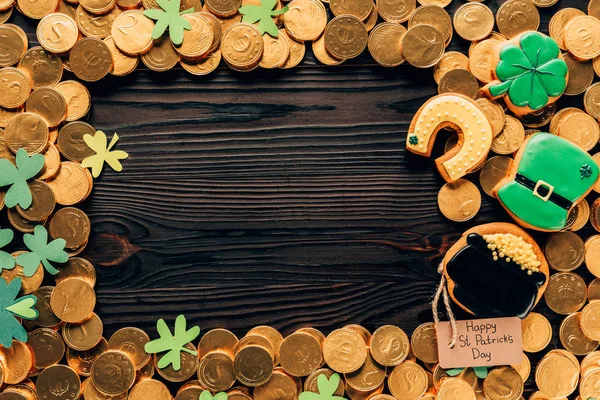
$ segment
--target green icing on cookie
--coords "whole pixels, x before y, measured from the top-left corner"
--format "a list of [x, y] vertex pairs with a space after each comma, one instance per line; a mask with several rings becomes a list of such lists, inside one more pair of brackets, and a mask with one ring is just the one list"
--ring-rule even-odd
[[566, 87], [566, 76], [568, 69], [565, 61], [559, 58], [560, 49], [553, 39], [538, 32], [529, 32], [522, 35], [520, 39], [520, 47], [513, 44], [506, 44], [500, 51], [500, 61], [496, 67], [496, 74], [501, 83], [494, 85], [489, 88], [491, 95], [495, 97], [507, 94], [512, 103], [520, 107], [528, 106], [535, 111], [548, 104], [549, 97], [561, 96]]
[[[545, 182], [542, 186], [547, 188], [551, 185], [555, 194], [563, 197], [574, 204], [595, 184], [599, 176], [599, 168], [589, 154], [570, 142], [557, 136], [547, 133], [538, 133], [533, 136], [521, 150], [522, 154], [517, 173], [536, 183], [541, 181]], [[534, 194], [533, 190], [513, 179], [498, 190], [498, 198], [505, 207], [509, 210], [519, 219], [532, 226], [547, 230], [558, 230], [565, 227], [568, 214], [568, 209], [563, 208], [549, 200], [545, 201]]]

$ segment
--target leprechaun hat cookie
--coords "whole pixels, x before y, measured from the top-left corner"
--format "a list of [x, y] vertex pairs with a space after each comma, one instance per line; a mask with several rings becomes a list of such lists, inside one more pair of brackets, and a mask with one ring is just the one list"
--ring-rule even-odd
[[599, 178], [599, 167], [589, 154], [573, 143], [557, 136], [547, 133], [536, 133], [528, 138], [521, 147], [517, 154], [507, 177], [501, 181], [493, 190], [501, 204], [520, 225], [529, 228], [544, 231], [557, 231], [565, 228], [569, 211], [592, 190]]
[[503, 98], [508, 108], [516, 114], [521, 115], [536, 111], [554, 102], [563, 94], [568, 82], [568, 67], [556, 42], [551, 38], [537, 31], [527, 31], [506, 42], [500, 42], [495, 46], [495, 50], [492, 54], [493, 75], [496, 79], [481, 89], [482, 93], [493, 99]]
[[458, 142], [451, 150], [435, 160], [437, 168], [444, 179], [448, 182], [452, 182], [477, 169], [486, 158], [491, 147], [493, 134], [489, 120], [473, 100], [463, 95], [453, 93], [435, 96], [431, 98], [417, 111], [409, 127], [406, 144], [406, 149], [421, 156], [430, 157], [438, 131], [443, 128], [449, 127], [458, 133]]
[[532, 237], [516, 225], [508, 223], [491, 223], [474, 227], [466, 231], [462, 236], [448, 251], [443, 260], [444, 273], [447, 280], [449, 293], [454, 302], [468, 312], [482, 318], [516, 316], [523, 318], [534, 308], [546, 289], [549, 275], [549, 267], [541, 249]]

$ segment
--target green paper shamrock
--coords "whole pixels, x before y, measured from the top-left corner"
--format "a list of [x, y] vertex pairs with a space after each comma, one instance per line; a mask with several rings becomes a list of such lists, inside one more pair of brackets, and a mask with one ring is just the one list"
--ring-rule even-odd
[[48, 231], [41, 225], [37, 225], [34, 229], [34, 234], [25, 234], [23, 239], [25, 244], [30, 251], [17, 256], [16, 263], [23, 267], [23, 272], [26, 277], [32, 277], [36, 272], [41, 262], [45, 268], [51, 275], [56, 275], [59, 271], [50, 264], [50, 261], [61, 263], [67, 262], [69, 258], [68, 254], [64, 250], [66, 242], [63, 238], [56, 239], [48, 244]]
[[553, 39], [538, 32], [529, 32], [522, 35], [520, 39], [520, 47], [510, 44], [504, 46], [500, 52], [500, 61], [496, 67], [496, 74], [502, 83], [490, 86], [489, 90], [491, 95], [495, 97], [507, 94], [511, 102], [516, 106], [521, 107], [528, 106], [533, 110], [538, 110], [548, 104], [549, 98], [559, 96], [564, 92], [567, 83], [566, 76], [568, 69], [565, 61], [559, 57], [560, 49]]
[[[0, 273], [3, 269], [10, 270], [14, 269], [15, 265], [15, 259], [13, 255], [4, 251], [0, 251]], [[2, 248], [9, 244], [14, 238], [14, 232], [10, 229], [0, 229], [0, 248]]]
[[280, 15], [288, 11], [288, 6], [287, 6], [280, 10], [273, 10], [277, 4], [277, 0], [260, 0], [260, 6], [252, 5], [240, 6], [239, 11], [243, 16], [242, 22], [253, 24], [258, 22], [258, 29], [261, 35], [267, 33], [274, 37], [278, 37], [279, 30], [272, 18], [278, 15]]
[[25, 330], [14, 316], [29, 320], [35, 320], [38, 316], [38, 311], [34, 308], [37, 302], [37, 298], [33, 295], [16, 298], [21, 289], [22, 283], [21, 278], [15, 278], [8, 285], [4, 279], [0, 279], [0, 345], [8, 348], [12, 346], [13, 338], [22, 342], [27, 342], [28, 336]]
[[157, 3], [163, 10], [149, 9], [144, 11], [145, 16], [156, 21], [152, 34], [152, 39], [157, 39], [161, 37], [168, 28], [171, 41], [177, 46], [181, 45], [183, 41], [184, 30], [191, 30], [192, 28], [191, 23], [181, 16], [187, 14], [194, 12], [194, 8], [193, 8], [180, 12], [180, 8], [181, 0], [156, 0]]
[[197, 356], [197, 352], [186, 348], [185, 345], [195, 340], [200, 335], [200, 328], [195, 326], [189, 330], [186, 329], [187, 323], [184, 315], [179, 315], [176, 320], [175, 324], [174, 335], [172, 335], [166, 323], [163, 319], [158, 320], [157, 324], [157, 328], [160, 338], [152, 341], [145, 345], [145, 352], [152, 354], [168, 351], [158, 362], [158, 368], [163, 369], [172, 364], [174, 370], [179, 371], [181, 367], [181, 358], [180, 353], [183, 351]]
[[[473, 369], [475, 373], [476, 376], [481, 379], [485, 379], [487, 377], [488, 373], [488, 368], [486, 367], [474, 367]], [[445, 371], [448, 375], [452, 377], [456, 376], [460, 374], [464, 371], [465, 368], [456, 368], [452, 369], [445, 370]]]
[[12, 164], [8, 159], [0, 158], [0, 187], [11, 185], [6, 193], [4, 201], [8, 208], [13, 208], [18, 204], [24, 209], [30, 208], [32, 201], [32, 196], [27, 181], [37, 175], [43, 167], [45, 162], [43, 154], [36, 154], [29, 157], [25, 149], [20, 148], [16, 154], [16, 166]]
[[300, 394], [299, 400], [345, 400], [345, 398], [333, 395], [338, 388], [340, 381], [340, 377], [337, 373], [332, 375], [329, 379], [323, 374], [319, 375], [317, 380], [317, 384], [319, 393], [309, 392], [311, 391], [306, 391]]
[[228, 394], [224, 392], [220, 392], [212, 396], [211, 392], [207, 390], [205, 390], [199, 395], [199, 400], [227, 400], [228, 398]]

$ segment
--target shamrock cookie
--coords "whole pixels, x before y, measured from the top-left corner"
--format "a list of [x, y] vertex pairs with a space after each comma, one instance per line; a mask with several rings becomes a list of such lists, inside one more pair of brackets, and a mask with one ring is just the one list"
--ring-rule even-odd
[[565, 228], [569, 211], [581, 199], [592, 190], [599, 178], [599, 167], [589, 154], [571, 142], [549, 133], [536, 133], [528, 138], [518, 152], [507, 177], [500, 182], [493, 190], [501, 204], [520, 225], [529, 228], [544, 231], [557, 231]]
[[447, 279], [449, 293], [454, 302], [465, 310], [482, 318], [516, 316], [523, 318], [533, 309], [542, 296], [546, 288], [549, 276], [549, 267], [541, 249], [530, 235], [517, 226], [509, 223], [491, 223], [474, 227], [466, 231], [462, 236], [448, 251], [443, 260], [444, 274]]
[[564, 93], [568, 80], [568, 68], [557, 44], [553, 39], [539, 32], [533, 31], [528, 31], [517, 36], [509, 41], [498, 43], [492, 59], [493, 73], [496, 79], [481, 89], [484, 94], [493, 99], [503, 97], [506, 104], [515, 114], [522, 115], [538, 110], [554, 102]]
[[455, 181], [476, 169], [480, 163], [484, 161], [488, 154], [492, 141], [492, 128], [486, 116], [472, 99], [458, 94], [443, 94], [431, 98], [417, 111], [409, 127], [406, 146], [409, 151], [426, 157], [430, 156], [437, 133], [442, 128], [449, 127], [456, 130], [458, 134], [458, 143], [454, 148], [435, 160], [438, 169], [443, 178], [448, 182]]

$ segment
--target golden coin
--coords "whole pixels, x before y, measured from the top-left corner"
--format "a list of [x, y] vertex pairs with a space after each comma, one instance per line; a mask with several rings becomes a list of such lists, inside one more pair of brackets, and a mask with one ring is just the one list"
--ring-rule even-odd
[[485, 4], [472, 2], [464, 4], [456, 10], [453, 21], [456, 31], [463, 39], [471, 41], [477, 41], [486, 38], [492, 31], [495, 23], [494, 16], [491, 10]]
[[217, 350], [206, 354], [201, 358], [197, 372], [198, 379], [202, 386], [213, 392], [226, 391], [232, 387], [236, 380], [233, 367], [233, 360], [229, 354]]
[[248, 330], [247, 336], [252, 336], [256, 335], [261, 336], [265, 338], [269, 341], [273, 348], [274, 352], [274, 364], [277, 365], [279, 364], [280, 352], [280, 348], [282, 343], [284, 339], [280, 332], [274, 328], [268, 326], [262, 325], [252, 328], [249, 332]]
[[[203, 388], [198, 386], [193, 386], [195, 387], [188, 387], [180, 389], [177, 394], [175, 398], [175, 400], [197, 400], [201, 394], [204, 390]], [[230, 394], [227, 395], [230, 400], [233, 396]]]
[[[5, 128], [8, 122], [13, 117], [17, 114], [24, 112], [23, 108], [8, 109], [0, 107], [0, 128]], [[12, 156], [12, 162], [14, 162], [14, 155], [6, 146], [4, 142], [4, 130], [2, 129], [0, 133], [0, 157], [4, 158], [11, 159], [11, 158], [6, 152], [10, 153]]]
[[517, 371], [511, 367], [507, 366], [494, 369], [489, 373], [483, 384], [483, 387], [486, 398], [490, 400], [519, 400], [523, 394], [524, 388], [523, 380]]
[[564, 39], [564, 33], [566, 25], [574, 18], [578, 16], [582, 16], [586, 14], [579, 9], [573, 8], [562, 8], [555, 13], [552, 17], [549, 23], [549, 35], [555, 40], [558, 45], [562, 50], [567, 50], [566, 45]]
[[9, 67], [0, 69], [0, 95], [0, 106], [8, 108], [17, 108], [24, 104], [29, 96], [31, 89], [30, 81], [26, 75], [20, 69]]
[[169, 70], [179, 63], [180, 57], [168, 38], [164, 37], [154, 41], [154, 44], [150, 50], [141, 56], [142, 62], [150, 69], [157, 72], [164, 72]]
[[211, 12], [216, 15], [220, 17], [227, 17], [235, 15], [238, 11], [238, 10], [242, 5], [242, 0], [206, 0], [205, 3], [205, 7]]
[[407, 361], [396, 366], [389, 375], [388, 380], [388, 386], [391, 393], [397, 400], [415, 400], [424, 395], [428, 387], [428, 377], [424, 369], [417, 364], [412, 362]]
[[426, 25], [434, 27], [442, 33], [445, 43], [451, 39], [453, 33], [452, 20], [446, 10], [437, 5], [431, 4], [418, 7], [411, 15], [408, 22], [408, 29], [418, 25]]
[[82, 280], [73, 278], [61, 282], [57, 284], [52, 294], [50, 303], [52, 310], [58, 318], [66, 322], [77, 323], [83, 321], [92, 316], [96, 301], [96, 296], [92, 287]]
[[9, 348], [0, 347], [0, 363], [3, 364], [4, 378], [4, 383], [10, 385], [18, 384], [19, 383], [26, 379], [29, 372], [33, 367], [33, 356], [27, 344], [14, 340], [11, 347]]
[[600, 120], [600, 81], [590, 86], [585, 92], [584, 99], [584, 103], [585, 111], [593, 117]]
[[[213, 40], [209, 49], [208, 53], [212, 53], [220, 49], [220, 45], [221, 39], [223, 32], [222, 26], [217, 17], [209, 12], [199, 12], [196, 14], [203, 18], [208, 22], [211, 27]], [[284, 8], [280, 0], [278, 1], [276, 9]], [[282, 18], [282, 16], [280, 15], [275, 18]]]
[[210, 352], [217, 351], [223, 352], [232, 356], [234, 355], [235, 348], [238, 342], [238, 338], [231, 332], [225, 329], [218, 328], [208, 331], [201, 339], [198, 346], [199, 353], [199, 357], [202, 357]]
[[386, 367], [380, 364], [369, 354], [364, 363], [357, 371], [345, 374], [344, 377], [348, 386], [359, 391], [371, 391], [376, 389], [383, 384], [386, 377]]
[[135, 369], [133, 364], [127, 355], [118, 351], [110, 350], [97, 357], [92, 366], [91, 373], [91, 378], [93, 385], [100, 392], [110, 396], [118, 395], [125, 392], [131, 388], [135, 379]]
[[90, 377], [85, 383], [84, 381], [83, 390], [82, 389], [84, 400], [107, 400], [107, 398], [111, 400], [127, 400], [128, 392], [125, 392], [121, 394], [107, 397], [107, 395], [100, 392], [94, 385]]
[[585, 335], [589, 338], [593, 340], [600, 341], [600, 301], [592, 301], [584, 307], [581, 312], [581, 328]]
[[[484, 83], [491, 83], [494, 79], [493, 68], [491, 64], [492, 55], [495, 50], [497, 45], [497, 41], [492, 39], [487, 39], [478, 43], [469, 54], [469, 69], [475, 76], [479, 80]], [[467, 3], [470, 4], [478, 4], [476, 3]]]
[[64, 14], [54, 13], [48, 15], [41, 20], [37, 26], [36, 35], [41, 46], [48, 51], [57, 54], [61, 54], [69, 52], [73, 47], [77, 41], [79, 32], [78, 27], [74, 19]]
[[300, 378], [290, 376], [284, 372], [280, 367], [274, 370], [272, 375], [268, 382], [263, 385], [259, 386], [254, 389], [253, 396], [255, 400], [297, 400], [302, 391], [302, 386]]
[[[210, 51], [214, 38], [215, 33], [212, 28], [209, 20], [198, 14], [188, 14], [183, 16], [184, 19], [189, 22], [192, 28], [189, 30], [185, 30], [182, 45], [174, 48], [181, 56], [188, 58], [198, 58], [203, 56]], [[246, 48], [244, 41], [246, 38], [241, 34], [234, 39], [242, 41], [236, 45], [236, 48], [240, 48], [243, 53]], [[226, 41], [224, 37], [222, 41]], [[246, 30], [244, 33], [248, 33]]]
[[[77, 257], [70, 257], [68, 263], [63, 264], [59, 270], [59, 274], [55, 275], [56, 284], [70, 278], [78, 278], [83, 280], [88, 283], [92, 287], [94, 287], [96, 282], [96, 273], [95, 269], [91, 263], [85, 259]], [[51, 225], [50, 228], [52, 230]]]
[[[333, 370], [326, 368], [322, 368], [311, 373], [306, 379], [304, 385], [304, 391], [308, 392], [319, 393], [318, 384], [318, 377], [321, 375], [325, 375], [328, 379], [335, 373]], [[335, 396], [343, 396], [345, 391], [345, 381], [341, 378], [336, 391], [332, 394]]]
[[353, 330], [344, 328], [335, 330], [328, 335], [323, 345], [323, 357], [330, 368], [339, 373], [349, 373], [358, 370], [365, 362], [367, 355], [367, 347], [364, 338], [357, 332]]
[[53, 365], [43, 370], [36, 380], [36, 387], [37, 395], [42, 399], [65, 400], [75, 399], [80, 395], [81, 387], [80, 379], [76, 372], [67, 366], [63, 365]]
[[152, 360], [151, 360], [143, 366], [143, 367], [136, 371], [136, 376], [135, 383], [138, 383], [144, 380], [151, 379], [154, 377], [155, 373], [155, 369]]
[[70, 80], [58, 83], [54, 88], [62, 94], [66, 101], [67, 105], [67, 114], [66, 121], [74, 121], [83, 118], [89, 111], [91, 107], [91, 97], [89, 92], [85, 86], [76, 81]]
[[109, 350], [118, 350], [128, 355], [134, 364], [135, 370], [139, 369], [149, 362], [151, 357], [144, 349], [144, 346], [151, 340], [146, 333], [140, 329], [131, 327], [123, 328], [115, 332], [108, 341], [108, 346]]
[[479, 175], [479, 180], [482, 190], [491, 197], [496, 197], [493, 192], [493, 190], [501, 180], [505, 178], [508, 174], [513, 162], [512, 158], [504, 156], [496, 156], [488, 159], [483, 166]]
[[585, 246], [583, 241], [577, 234], [570, 232], [557, 232], [550, 236], [544, 248], [545, 255], [548, 262], [553, 269], [563, 272], [569, 272], [575, 270], [583, 263], [585, 252]]
[[55, 196], [51, 188], [44, 182], [37, 180], [28, 181], [28, 186], [32, 196], [32, 202], [30, 208], [24, 209], [19, 205], [16, 206], [17, 211], [24, 218], [30, 221], [34, 221], [38, 222], [46, 220], [53, 212], [56, 204]]
[[493, 137], [491, 148], [491, 150], [498, 154], [504, 155], [511, 154], [518, 150], [523, 143], [525, 138], [525, 132], [522, 123], [514, 117], [507, 115], [505, 118], [505, 124], [501, 132]]
[[523, 125], [529, 128], [538, 128], [548, 124], [555, 114], [557, 109], [556, 103], [548, 104], [540, 109], [524, 115], [518, 117]]
[[456, 180], [458, 181], [446, 183], [440, 190], [438, 194], [438, 205], [443, 215], [450, 220], [457, 222], [463, 222], [467, 221], [475, 216], [479, 210], [481, 205], [481, 195], [478, 188], [472, 183], [464, 179]]
[[77, 42], [70, 53], [69, 59], [69, 63], [73, 73], [80, 79], [90, 82], [98, 81], [104, 77], [112, 70], [113, 64], [111, 53], [107, 45], [100, 39], [88, 37]]
[[34, 322], [37, 326], [51, 328], [58, 326], [62, 322], [54, 314], [51, 309], [50, 304], [50, 297], [54, 287], [50, 286], [42, 286], [33, 292], [33, 295], [37, 298], [37, 302], [35, 308], [39, 313], [38, 317]]
[[129, 74], [133, 72], [137, 67], [139, 63], [139, 57], [136, 55], [132, 56], [124, 53], [116, 47], [115, 43], [112, 36], [104, 38], [104, 42], [108, 47], [113, 59], [113, 69], [110, 73], [116, 76], [124, 76]]
[[591, 60], [586, 60], [580, 61], [576, 59], [569, 53], [563, 53], [564, 60], [568, 67], [569, 80], [568, 81], [564, 93], [566, 95], [577, 95], [583, 93], [592, 83], [594, 76], [594, 70]]
[[548, 129], [550, 133], [557, 135], [558, 133], [558, 127], [564, 120], [567, 116], [579, 112], [583, 112], [577, 108], [571, 107], [566, 107], [558, 111], [551, 120], [550, 125]]
[[12, 7], [5, 10], [0, 11], [0, 25], [5, 24], [10, 18], [12, 15], [13, 9]]
[[437, 363], [438, 361], [437, 338], [434, 323], [424, 323], [417, 327], [413, 333], [411, 339], [411, 348], [417, 358], [423, 362], [432, 363]]
[[76, 5], [68, 3], [64, 0], [59, 0], [59, 4], [57, 10], [54, 12], [66, 15], [73, 19], [77, 18], [76, 17]]
[[340, 59], [347, 59], [356, 57], [361, 54], [367, 45], [368, 41], [368, 33], [365, 26], [361, 20], [354, 16], [346, 15], [342, 15], [334, 18], [328, 23], [324, 34], [326, 50], [334, 57]]
[[591, 301], [600, 300], [600, 278], [596, 278], [589, 283], [588, 288], [588, 300]]
[[380, 327], [373, 333], [370, 344], [370, 353], [377, 362], [385, 366], [396, 366], [403, 362], [408, 356], [410, 349], [409, 339], [405, 332], [399, 327], [391, 325], [385, 325]]
[[324, 35], [312, 42], [312, 47], [313, 53], [318, 60], [322, 63], [326, 65], [333, 66], [341, 64], [345, 60], [342, 60], [335, 58], [326, 50], [325, 44], [325, 40]]
[[61, 163], [58, 174], [47, 182], [55, 193], [57, 203], [66, 206], [77, 204], [85, 200], [91, 191], [92, 183], [88, 178], [86, 170], [77, 163], [66, 161]]
[[107, 13], [114, 8], [115, 4], [115, 0], [80, 0], [79, 2], [81, 6], [91, 13], [99, 15]]
[[180, 60], [180, 65], [188, 72], [194, 75], [201, 76], [207, 75], [215, 70], [218, 66], [221, 60], [221, 50], [217, 50], [207, 55], [203, 58], [196, 60]]
[[[3, 269], [0, 275], [8, 284], [17, 277], [21, 279], [22, 283], [20, 294], [24, 295], [29, 294], [40, 288], [42, 282], [44, 277], [44, 269], [41, 263], [40, 263], [34, 274], [32, 276], [28, 277], [24, 275], [23, 267], [17, 264], [15, 268], [11, 270]], [[15, 257], [25, 252], [23, 251], [17, 251], [11, 254]]]
[[35, 228], [39, 224], [36, 222], [27, 220], [20, 215], [17, 211], [15, 207], [7, 210], [7, 216], [10, 223], [14, 228], [20, 232], [25, 233], [33, 233]]
[[44, 120], [36, 114], [26, 112], [14, 116], [8, 123], [5, 130], [5, 141], [9, 149], [15, 153], [22, 148], [26, 150], [29, 155], [42, 152], [46, 148], [48, 141], [48, 128]]
[[538, 365], [535, 375], [535, 381], [538, 387], [543, 393], [552, 398], [564, 397], [568, 396], [576, 390], [579, 376], [579, 365], [574, 363], [571, 359], [560, 353], [550, 353], [544, 357]]
[[17, 63], [23, 55], [27, 49], [28, 44], [27, 42], [27, 38], [22, 36], [19, 31], [6, 26], [0, 26], [0, 45], [4, 51], [0, 55], [0, 67], [8, 67]]
[[44, 156], [45, 162], [44, 166], [38, 175], [38, 179], [43, 180], [48, 179], [54, 176], [58, 171], [60, 164], [60, 154], [58, 150], [55, 145], [49, 142], [47, 149], [41, 154]]
[[600, 368], [600, 351], [595, 351], [585, 356], [581, 363], [581, 375], [584, 376], [592, 370]]
[[600, 397], [600, 369], [596, 369], [591, 371], [582, 378], [580, 386], [579, 394], [582, 399], [591, 399]]
[[600, 128], [597, 121], [589, 115], [583, 112], [574, 112], [564, 117], [557, 127], [557, 132], [558, 136], [562, 137], [574, 143], [586, 151], [590, 150], [597, 144], [600, 137]]
[[285, 338], [281, 345], [280, 352], [280, 361], [281, 365], [286, 372], [291, 375], [300, 377], [307, 376], [312, 373], [320, 367], [323, 359], [321, 344], [318, 340], [309, 334], [305, 333], [296, 332]]
[[92, 313], [90, 317], [79, 323], [68, 323], [64, 325], [62, 332], [63, 337], [68, 347], [78, 351], [86, 351], [95, 347], [102, 340], [103, 330], [103, 325], [102, 321], [97, 314]]
[[66, 357], [68, 365], [76, 371], [81, 376], [89, 377], [91, 373], [91, 368], [95, 360], [102, 354], [107, 351], [107, 341], [102, 337], [100, 341], [96, 346], [91, 349], [83, 351], [77, 351], [67, 346]]
[[[447, 72], [454, 69], [462, 69], [469, 70], [469, 59], [463, 54], [459, 52], [455, 51], [448, 51], [450, 52], [445, 52], [439, 62], [434, 66], [433, 73], [434, 78], [435, 82], [439, 84], [441, 77]], [[400, 36], [398, 46], [401, 54], [401, 38]], [[405, 33], [405, 29], [402, 35]], [[373, 34], [371, 32], [371, 37]], [[370, 53], [373, 55], [373, 52]], [[404, 61], [404, 58], [401, 59]]]
[[511, 365], [519, 374], [524, 382], [526, 382], [529, 378], [531, 371], [531, 364], [529, 359], [526, 354], [523, 354], [522, 359], [522, 360], [519, 364], [515, 364]]
[[366, 400], [370, 399], [375, 396], [382, 393], [385, 385], [381, 385], [380, 387], [374, 390], [370, 391], [359, 391], [347, 385], [346, 392], [346, 397], [350, 400]]
[[589, 271], [596, 277], [600, 278], [600, 235], [594, 235], [586, 240], [585, 245], [585, 259], [586, 265]]
[[[600, 200], [596, 199], [592, 204], [590, 211], [589, 219], [592, 226], [595, 230], [600, 232]], [[600, 185], [598, 182], [594, 188], [594, 191], [599, 192], [600, 190]], [[600, 157], [600, 153], [593, 156], [594, 160]]]
[[377, 7], [374, 2], [373, 5], [372, 10], [367, 18], [364, 22], [367, 30], [369, 32], [374, 28], [378, 21], [379, 15], [377, 8]]
[[[279, 34], [278, 37], [273, 37], [269, 35], [263, 35], [263, 45], [264, 49], [262, 57], [259, 63], [259, 66], [266, 69], [278, 68], [285, 64], [290, 55], [290, 45], [286, 36]], [[282, 29], [280, 32], [284, 32]]]
[[419, 0], [419, 3], [424, 6], [427, 5], [434, 5], [443, 8], [447, 6], [451, 3], [451, 0]]
[[468, 56], [470, 57], [475, 47], [476, 47], [484, 41], [487, 40], [491, 40], [497, 43], [502, 43], [507, 41], [508, 40], [505, 36], [498, 32], [492, 31], [490, 35], [488, 37], [481, 41], [476, 41], [472, 42], [470, 46], [469, 45]]
[[[193, 376], [198, 371], [199, 361], [197, 355], [187, 352], [181, 352], [181, 367], [179, 371], [174, 370], [172, 364], [162, 369], [158, 368], [157, 369], [158, 374], [169, 382], [182, 382], [187, 380]], [[153, 359], [155, 366], [165, 353], [154, 354]], [[193, 344], [189, 343], [185, 345], [186, 349], [196, 352], [196, 348]]]
[[78, 121], [74, 121], [63, 126], [58, 133], [57, 141], [57, 145], [60, 152], [66, 159], [76, 162], [81, 162], [86, 158], [95, 154], [93, 150], [89, 148], [85, 142], [84, 138], [85, 134], [93, 136], [96, 131], [94, 127], [84, 122]]
[[36, 114], [44, 119], [48, 127], [55, 127], [65, 120], [67, 112], [67, 104], [65, 99], [60, 92], [53, 88], [49, 87], [41, 87], [32, 92], [26, 103], [26, 111]]
[[477, 96], [479, 89], [479, 85], [475, 76], [465, 69], [453, 69], [442, 76], [438, 85], [438, 94], [451, 93], [457, 93], [470, 98], [475, 99]]
[[327, 12], [321, 1], [317, 0], [293, 0], [288, 5], [289, 9], [284, 15], [284, 25], [287, 32], [292, 38], [302, 41], [314, 41], [322, 35], [327, 25]]
[[271, 377], [274, 367], [272, 357], [268, 350], [263, 347], [255, 345], [248, 345], [236, 353], [234, 360], [234, 373], [237, 378], [244, 386], [255, 387], [265, 384]]
[[39, 20], [48, 15], [57, 9], [59, 1], [57, 0], [17, 0], [16, 4], [20, 12], [24, 15], [30, 18]]
[[500, 134], [505, 125], [506, 119], [504, 110], [501, 105], [494, 101], [492, 101], [486, 98], [480, 98], [475, 101], [477, 105], [485, 115], [490, 123], [494, 135]]
[[356, 17], [362, 21], [366, 20], [370, 14], [374, 6], [373, 0], [330, 0], [330, 9], [334, 16], [347, 15], [351, 15]]
[[54, 330], [47, 328], [38, 328], [33, 331], [28, 333], [28, 345], [33, 353], [34, 363], [34, 367], [40, 370], [51, 366], [60, 362], [65, 353], [65, 345], [59, 334]]
[[376, 5], [382, 19], [387, 22], [396, 23], [402, 23], [408, 20], [413, 11], [416, 9], [416, 0], [376, 0]]
[[546, 317], [541, 314], [532, 311], [529, 315], [522, 320], [523, 351], [533, 353], [539, 352], [546, 348], [552, 339], [552, 326]]
[[126, 54], [134, 56], [147, 52], [153, 46], [152, 32], [154, 25], [153, 21], [146, 17], [141, 11], [134, 10], [124, 12], [117, 17], [112, 26], [111, 31], [111, 35], [117, 48]]
[[437, 395], [437, 399], [442, 400], [476, 400], [476, 396], [474, 390], [468, 383], [461, 379], [455, 378], [451, 378], [443, 381], [438, 390]]
[[149, 399], [158, 400], [172, 400], [169, 390], [162, 382], [152, 379], [148, 379], [140, 382], [136, 384], [132, 388], [128, 396], [128, 400], [145, 400]]
[[563, 272], [552, 275], [549, 281], [548, 286], [544, 294], [547, 305], [555, 312], [559, 314], [566, 315], [573, 313], [581, 309], [587, 301], [587, 292], [585, 282], [579, 275], [571, 272]]
[[575, 355], [586, 355], [597, 349], [600, 343], [587, 337], [581, 327], [581, 313], [577, 312], [569, 315], [564, 319], [560, 327], [560, 340], [564, 348]]
[[264, 48], [262, 37], [257, 29], [252, 25], [244, 23], [235, 24], [225, 32], [222, 39], [222, 45], [221, 50], [223, 59], [233, 68], [251, 69], [257, 66], [262, 56]]
[[534, 4], [528, 0], [508, 0], [499, 7], [496, 14], [496, 21], [499, 31], [505, 36], [510, 39], [523, 32], [532, 30], [535, 31], [538, 29], [540, 22], [540, 16], [538, 11]]
[[87, 37], [91, 37], [101, 39], [103, 39], [111, 35], [111, 29], [116, 19], [122, 12], [116, 7], [109, 12], [101, 15], [93, 14], [87, 10], [80, 4], [76, 11], [76, 23], [80, 31]]
[[565, 45], [569, 52], [579, 59], [588, 60], [600, 55], [600, 20], [591, 16], [577, 16], [569, 21], [565, 27], [564, 36]]
[[444, 38], [441, 32], [435, 28], [427, 25], [418, 25], [409, 29], [402, 39], [402, 51], [407, 61], [412, 65], [419, 68], [428, 68], [438, 63], [444, 52], [445, 47], [444, 42]]
[[[284, 64], [279, 68], [285, 69], [289, 69], [295, 67], [301, 63], [304, 58], [306, 51], [306, 46], [304, 42], [294, 39], [289, 36], [285, 30], [280, 30], [280, 35], [285, 37], [288, 41], [290, 48], [290, 54], [288, 58]], [[220, 52], [219, 54], [219, 61], [220, 59]]]

